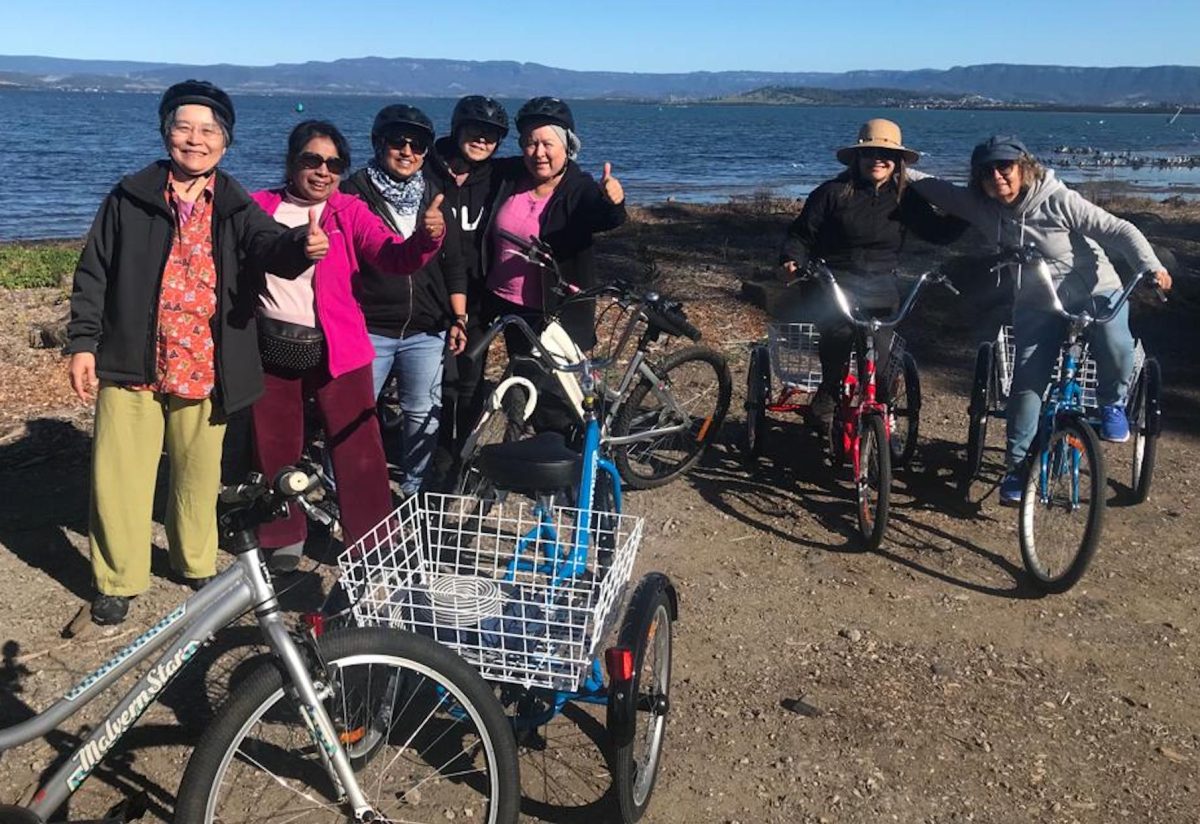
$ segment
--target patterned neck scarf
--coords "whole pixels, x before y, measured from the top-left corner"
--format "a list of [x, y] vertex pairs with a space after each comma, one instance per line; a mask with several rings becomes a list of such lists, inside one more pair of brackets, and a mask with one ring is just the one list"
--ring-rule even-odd
[[385, 200], [401, 216], [415, 215], [419, 210], [425, 187], [424, 175], [420, 173], [415, 174], [405, 181], [397, 180], [387, 173], [374, 157], [367, 166], [367, 173], [370, 180]]

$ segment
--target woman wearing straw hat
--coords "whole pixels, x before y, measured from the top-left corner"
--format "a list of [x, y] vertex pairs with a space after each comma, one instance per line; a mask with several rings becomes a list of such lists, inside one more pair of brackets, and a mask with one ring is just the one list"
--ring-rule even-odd
[[[861, 309], [874, 314], [888, 315], [898, 307], [899, 295], [894, 276], [910, 228], [923, 240], [945, 244], [957, 238], [967, 226], [962, 221], [938, 215], [923, 198], [906, 186], [906, 168], [919, 160], [919, 153], [903, 145], [900, 127], [889, 119], [871, 119], [861, 126], [856, 143], [837, 150], [837, 159], [848, 167], [843, 173], [817, 187], [807, 199], [799, 216], [790, 226], [779, 259], [787, 275], [793, 275], [810, 259], [823, 259], [834, 270], [844, 291]], [[830, 426], [855, 334], [823, 289], [807, 297], [821, 335], [819, 349], [823, 378], [812, 404], [812, 414], [824, 432]], [[881, 334], [879, 368], [885, 369], [891, 332]]]

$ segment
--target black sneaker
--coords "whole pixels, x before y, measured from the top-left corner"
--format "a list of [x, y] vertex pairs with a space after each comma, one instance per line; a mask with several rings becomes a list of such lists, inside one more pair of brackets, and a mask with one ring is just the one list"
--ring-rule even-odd
[[130, 598], [126, 596], [120, 596], [100, 594], [93, 601], [91, 607], [91, 617], [94, 623], [106, 626], [123, 624], [128, 612]]
[[199, 591], [212, 581], [215, 576], [204, 576], [206, 577], [192, 578], [187, 578], [186, 581], [187, 585], [194, 591]]

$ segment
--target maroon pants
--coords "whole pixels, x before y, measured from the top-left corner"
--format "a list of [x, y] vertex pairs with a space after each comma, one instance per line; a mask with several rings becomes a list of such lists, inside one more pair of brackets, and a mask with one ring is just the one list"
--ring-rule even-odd
[[[392, 504], [387, 467], [376, 415], [371, 368], [369, 364], [333, 379], [324, 365], [299, 373], [278, 373], [265, 368], [265, 394], [252, 407], [256, 467], [268, 478], [299, 459], [304, 445], [304, 399], [314, 397], [338, 485], [338, 499], [347, 546], [368, 532], [391, 512]], [[304, 541], [308, 530], [305, 515], [293, 503], [287, 518], [260, 526], [258, 534], [263, 548], [276, 548]]]

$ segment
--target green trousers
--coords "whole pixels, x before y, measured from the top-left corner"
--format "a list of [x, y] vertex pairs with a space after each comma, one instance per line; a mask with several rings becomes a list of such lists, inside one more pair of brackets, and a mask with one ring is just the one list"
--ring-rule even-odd
[[106, 382], [98, 393], [94, 430], [89, 541], [96, 587], [102, 594], [132, 596], [148, 589], [151, 566], [153, 504], [159, 460], [165, 443], [170, 465], [170, 473], [165, 522], [171, 566], [184, 577], [199, 578], [215, 574], [217, 543], [216, 508], [225, 420], [215, 412], [211, 399], [189, 400], [147, 391], [132, 391]]

